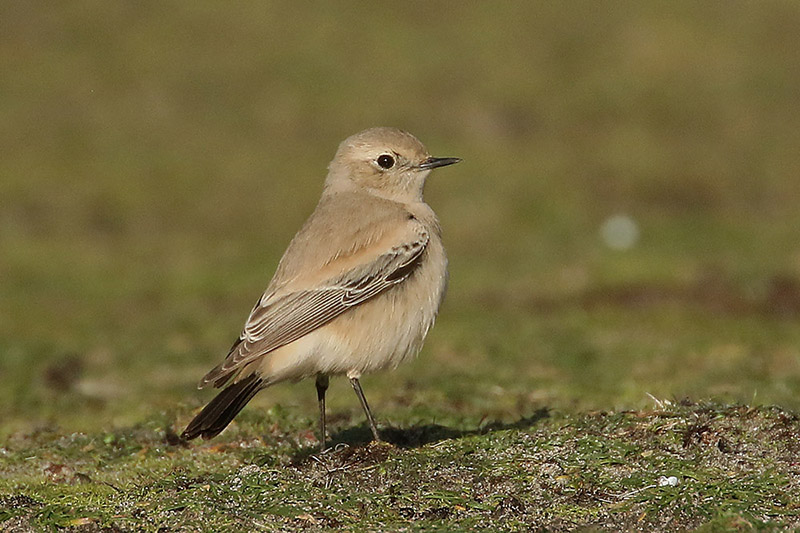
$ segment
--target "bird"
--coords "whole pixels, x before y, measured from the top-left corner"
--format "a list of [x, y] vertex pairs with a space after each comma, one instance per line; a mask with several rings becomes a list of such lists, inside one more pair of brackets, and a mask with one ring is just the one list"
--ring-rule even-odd
[[432, 157], [422, 143], [410, 133], [389, 126], [364, 130], [342, 141], [329, 165], [319, 204], [289, 244], [267, 288], [252, 309], [243, 329], [223, 361], [204, 376], [197, 387], [211, 386], [223, 389], [193, 418], [181, 435], [184, 440], [213, 438], [220, 433], [259, 391], [281, 382], [314, 378], [319, 409], [320, 446], [324, 451], [327, 439], [325, 398], [331, 376], [346, 375], [356, 393], [375, 441], [382, 440], [359, 380], [363, 374], [394, 368], [417, 355], [435, 320], [444, 297], [448, 279], [447, 262], [439, 219], [423, 199], [424, 184], [432, 170], [462, 161], [455, 157]]

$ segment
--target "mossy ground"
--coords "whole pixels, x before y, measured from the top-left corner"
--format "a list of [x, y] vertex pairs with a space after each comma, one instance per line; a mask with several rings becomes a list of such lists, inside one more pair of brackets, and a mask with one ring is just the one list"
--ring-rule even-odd
[[144, 426], [103, 435], [65, 434], [49, 431], [12, 439], [3, 450], [3, 467], [10, 477], [3, 482], [3, 524], [20, 528], [71, 527], [78, 531], [163, 530], [242, 530], [354, 528], [373, 530], [433, 529], [570, 530], [580, 526], [613, 530], [719, 528], [772, 530], [800, 526], [800, 505], [794, 496], [800, 488], [800, 420], [780, 408], [661, 403], [650, 411], [571, 414], [540, 411], [510, 424], [492, 423], [470, 430], [434, 425], [385, 430], [386, 443], [366, 443], [367, 428], [349, 429], [334, 436], [341, 442], [319, 454], [311, 438], [298, 442], [297, 434], [284, 432], [294, 424], [279, 412], [239, 424], [216, 442], [189, 446], [177, 439], [173, 427]]

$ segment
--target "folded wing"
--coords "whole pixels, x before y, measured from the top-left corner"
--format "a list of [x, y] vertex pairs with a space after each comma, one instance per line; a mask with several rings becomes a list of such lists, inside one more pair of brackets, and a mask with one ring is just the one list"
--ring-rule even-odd
[[244, 366], [278, 348], [296, 340], [329, 322], [341, 314], [405, 280], [416, 269], [429, 241], [429, 234], [419, 226], [412, 239], [392, 247], [384, 253], [378, 253], [373, 260], [349, 270], [312, 288], [285, 293], [280, 291], [265, 293], [253, 309], [239, 338], [233, 345], [226, 359], [202, 378], [200, 388], [212, 382], [215, 387], [221, 387], [231, 380]]

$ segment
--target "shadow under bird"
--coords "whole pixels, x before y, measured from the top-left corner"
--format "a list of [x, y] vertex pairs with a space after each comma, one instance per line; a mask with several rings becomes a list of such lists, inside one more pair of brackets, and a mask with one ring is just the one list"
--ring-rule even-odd
[[190, 422], [181, 437], [210, 439], [220, 433], [257, 392], [278, 382], [315, 377], [319, 405], [320, 443], [324, 450], [326, 440], [325, 395], [331, 375], [346, 374], [358, 396], [375, 440], [381, 439], [358, 379], [365, 373], [391, 368], [416, 355], [435, 319], [447, 285], [447, 261], [437, 217], [423, 199], [424, 183], [431, 170], [461, 161], [457, 158], [435, 158], [412, 134], [393, 128], [372, 128], [349, 137], [341, 143], [331, 163], [319, 203], [286, 250], [269, 285], [252, 310], [242, 332], [223, 362], [203, 377], [200, 388], [210, 385], [223, 390]]

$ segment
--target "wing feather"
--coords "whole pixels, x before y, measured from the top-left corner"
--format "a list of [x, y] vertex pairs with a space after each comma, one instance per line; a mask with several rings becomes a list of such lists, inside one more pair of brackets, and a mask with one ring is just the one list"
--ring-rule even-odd
[[299, 290], [285, 294], [266, 292], [253, 309], [239, 338], [234, 344], [225, 360], [206, 375], [200, 383], [200, 388], [213, 382], [215, 387], [223, 386], [243, 367], [254, 360], [280, 347], [299, 339], [356, 306], [405, 280], [416, 269], [430, 239], [427, 231], [419, 226], [415, 239], [393, 247], [370, 262], [350, 270], [311, 289]]

